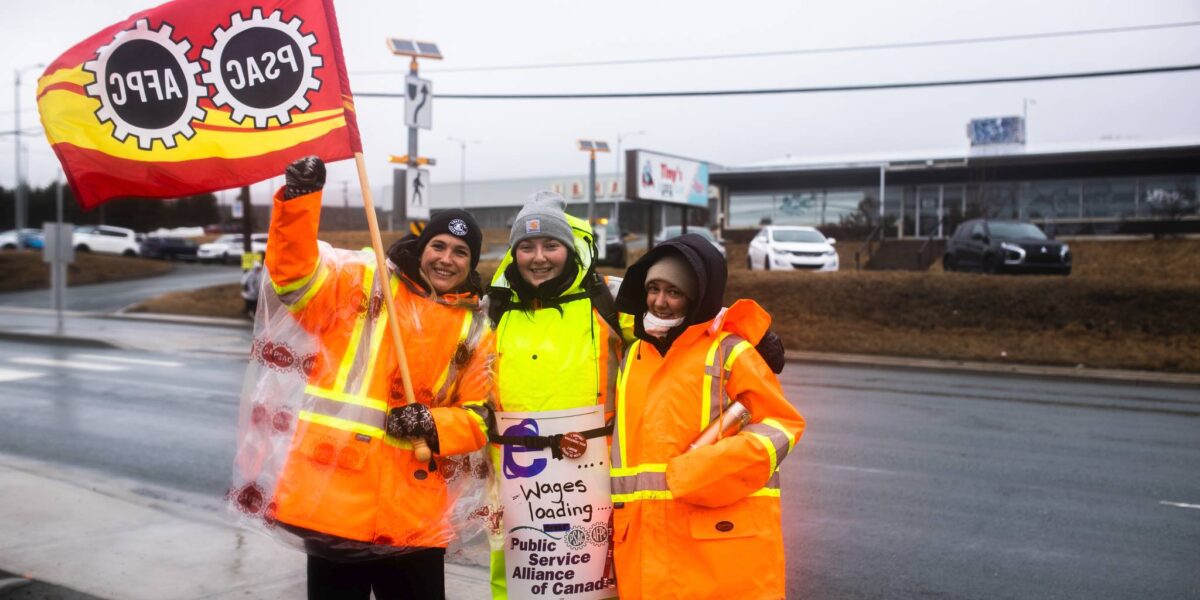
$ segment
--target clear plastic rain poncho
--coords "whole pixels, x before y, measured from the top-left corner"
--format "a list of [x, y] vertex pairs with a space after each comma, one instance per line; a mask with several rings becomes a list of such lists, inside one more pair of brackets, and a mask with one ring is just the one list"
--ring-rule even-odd
[[486, 319], [471, 295], [426, 296], [406, 275], [390, 278], [417, 401], [430, 406], [438, 426], [439, 451], [429, 463], [416, 461], [410, 441], [391, 437], [384, 430], [387, 411], [406, 403], [372, 253], [336, 250], [321, 242], [319, 267], [309, 278], [279, 290], [264, 276], [256, 314], [253, 345], [241, 395], [236, 454], [227, 505], [235, 522], [309, 553], [346, 561], [372, 558], [449, 545], [449, 558], [483, 564], [487, 551], [484, 531], [488, 514], [475, 514], [484, 505], [491, 471], [483, 447], [495, 346]]

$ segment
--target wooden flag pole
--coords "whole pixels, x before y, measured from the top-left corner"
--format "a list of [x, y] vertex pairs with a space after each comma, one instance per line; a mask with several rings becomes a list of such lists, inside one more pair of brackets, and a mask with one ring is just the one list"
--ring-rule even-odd
[[[357, 151], [355, 157], [362, 194], [372, 245], [376, 258], [377, 274], [383, 273], [383, 277], [376, 277], [381, 284], [383, 297], [387, 311], [389, 328], [397, 353], [397, 360], [401, 374], [406, 401], [409, 403], [416, 402], [405, 350], [398, 322], [397, 312], [391, 290], [390, 277], [369, 185], [363, 154]], [[430, 460], [431, 452], [424, 439], [418, 438], [411, 440], [414, 450], [414, 458], [423, 463]]]

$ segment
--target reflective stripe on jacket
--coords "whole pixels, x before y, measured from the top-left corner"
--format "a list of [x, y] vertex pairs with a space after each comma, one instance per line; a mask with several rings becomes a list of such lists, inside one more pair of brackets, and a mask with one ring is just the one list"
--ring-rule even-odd
[[[406, 403], [383, 299], [375, 279], [379, 276], [373, 253], [336, 250], [316, 240], [322, 195], [315, 193], [284, 202], [276, 195], [265, 263], [273, 288], [303, 330], [319, 339], [321, 349], [306, 367], [308, 381], [288, 456], [276, 490], [276, 519], [288, 524], [354, 540], [403, 547], [445, 547], [453, 535], [447, 516], [450, 500], [443, 477], [412, 457], [411, 443], [384, 434], [386, 411]], [[392, 273], [388, 280], [393, 293], [416, 400], [431, 407], [443, 456], [481, 449], [486, 440], [485, 405], [491, 390], [492, 337], [475, 295], [431, 296], [407, 278]]]
[[[783, 395], [779, 382], [747, 339], [759, 340], [770, 324], [770, 317], [754, 302], [741, 299], [716, 320], [690, 326], [672, 344], [665, 357], [652, 345], [639, 340], [627, 350], [618, 383], [617, 410], [611, 457], [614, 534], [618, 585], [622, 598], [781, 598], [785, 597], [783, 546], [780, 519], [778, 467], [803, 433], [804, 420]], [[688, 451], [688, 445], [735, 399], [753, 415], [750, 425], [712, 445]]]

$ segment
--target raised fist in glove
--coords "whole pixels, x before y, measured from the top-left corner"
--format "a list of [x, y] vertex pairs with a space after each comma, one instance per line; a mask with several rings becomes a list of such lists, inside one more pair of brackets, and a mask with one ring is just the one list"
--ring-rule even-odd
[[411, 403], [390, 410], [386, 423], [386, 430], [389, 435], [399, 438], [420, 438], [425, 440], [432, 451], [436, 453], [439, 448], [439, 441], [435, 422], [429, 410], [425, 405], [417, 403]]
[[285, 170], [285, 180], [284, 199], [286, 200], [322, 190], [326, 179], [326, 169], [322, 159], [316, 156], [306, 156], [291, 163]]
[[781, 373], [785, 365], [785, 352], [783, 343], [780, 337], [771, 330], [768, 330], [755, 348], [762, 357], [772, 371], [777, 374]]

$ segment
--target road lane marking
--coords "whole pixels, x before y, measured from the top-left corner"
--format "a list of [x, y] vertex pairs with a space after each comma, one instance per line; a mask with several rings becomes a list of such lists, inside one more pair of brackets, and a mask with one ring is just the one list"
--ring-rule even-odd
[[33, 357], [19, 357], [9, 359], [10, 362], [36, 366], [59, 367], [89, 371], [106, 372], [123, 371], [128, 370], [128, 367], [80, 361]]
[[0, 368], [0, 382], [5, 382], [16, 381], [33, 378], [40, 377], [45, 373], [29, 371], [12, 370]]
[[1167, 501], [1160, 501], [1160, 504], [1181, 508], [1200, 509], [1200, 505], [1194, 504], [1183, 503]]
[[139, 359], [122, 357], [91, 354], [74, 354], [71, 356], [80, 358], [131, 364], [140, 365], [168, 367], [174, 368], [183, 367], [183, 363], [169, 361], [165, 361], [145, 359]]

